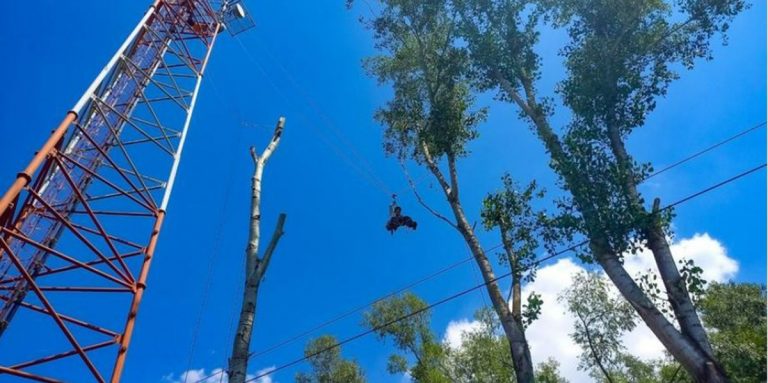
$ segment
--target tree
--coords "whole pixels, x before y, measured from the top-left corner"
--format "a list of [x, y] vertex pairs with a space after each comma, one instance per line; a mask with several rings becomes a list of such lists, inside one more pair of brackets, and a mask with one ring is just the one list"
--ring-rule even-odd
[[574, 330], [570, 335], [574, 342], [582, 348], [579, 365], [579, 369], [598, 372], [596, 378], [602, 377], [609, 383], [617, 382], [614, 376], [621, 371], [623, 363], [624, 347], [620, 339], [622, 334], [632, 330], [635, 326], [633, 309], [627, 302], [619, 297], [614, 296], [600, 273], [596, 272], [585, 272], [574, 275], [571, 287], [565, 290], [558, 299], [566, 302], [569, 310], [576, 318], [574, 325]]
[[461, 344], [457, 347], [447, 347], [447, 365], [451, 372], [452, 382], [481, 383], [509, 383], [516, 382], [514, 368], [510, 362], [511, 358], [509, 345], [506, 337], [502, 336], [500, 323], [495, 313], [489, 308], [481, 308], [473, 316], [478, 327], [461, 334]]
[[353, 361], [345, 360], [341, 355], [341, 349], [336, 339], [333, 336], [325, 335], [312, 340], [306, 345], [304, 353], [305, 357], [307, 358], [312, 370], [311, 374], [303, 373], [296, 373], [296, 383], [362, 383], [366, 382], [363, 371], [357, 363]]
[[[667, 240], [667, 228], [671, 213], [660, 212], [658, 199], [649, 210], [636, 186], [652, 171], [650, 165], [636, 163], [627, 151], [624, 142], [632, 130], [642, 125], [655, 106], [656, 98], [664, 94], [668, 86], [677, 76], [673, 68], [681, 65], [690, 69], [698, 58], [710, 58], [710, 38], [716, 34], [726, 32], [729, 23], [745, 6], [743, 0], [687, 0], [671, 4], [656, 0], [569, 0], [565, 1], [491, 0], [455, 0], [451, 3], [461, 15], [462, 37], [468, 46], [475, 86], [480, 90], [498, 90], [499, 98], [516, 105], [545, 147], [551, 159], [550, 164], [571, 196], [559, 202], [570, 235], [584, 235], [588, 239], [589, 251], [581, 254], [584, 260], [599, 263], [620, 292], [669, 351], [698, 382], [723, 382], [727, 379], [713, 352], [682, 277], [672, 257]], [[567, 78], [557, 87], [564, 104], [571, 110], [572, 120], [561, 136], [551, 127], [550, 119], [554, 112], [552, 100], [540, 96], [535, 83], [541, 74], [540, 57], [535, 51], [540, 28], [547, 20], [555, 27], [565, 27], [571, 40], [561, 51], [566, 63]], [[679, 329], [669, 321], [623, 267], [621, 255], [644, 244], [652, 251]]]
[[423, 166], [434, 176], [452, 211], [453, 218], [448, 218], [425, 204], [412, 181], [411, 184], [419, 202], [433, 214], [450, 225], [461, 235], [475, 258], [487, 287], [487, 291], [510, 345], [513, 362], [519, 381], [530, 382], [534, 379], [530, 353], [523, 328], [515, 319], [495, 280], [494, 271], [467, 217], [460, 199], [458, 160], [468, 154], [466, 144], [477, 137], [476, 127], [485, 117], [485, 110], [471, 110], [473, 98], [466, 80], [467, 58], [464, 49], [456, 44], [458, 30], [454, 14], [439, 0], [384, 0], [382, 13], [370, 22], [377, 48], [386, 54], [369, 59], [366, 63], [367, 69], [383, 83], [392, 83], [395, 97], [376, 113], [376, 118], [385, 128], [385, 151], [403, 161], [410, 159]]
[[281, 117], [276, 126], [271, 141], [260, 156], [256, 152], [255, 148], [251, 147], [251, 156], [254, 163], [254, 170], [251, 180], [251, 205], [249, 233], [245, 259], [245, 283], [241, 310], [238, 325], [233, 343], [232, 355], [229, 361], [228, 374], [230, 383], [241, 383], [245, 382], [249, 355], [249, 351], [255, 315], [259, 286], [266, 272], [279, 240], [283, 234], [283, 226], [286, 218], [286, 214], [280, 214], [272, 237], [262, 257], [259, 258], [260, 229], [261, 217], [260, 209], [262, 176], [265, 165], [279, 144], [284, 127], [285, 119]]
[[[517, 381], [513, 365], [510, 362], [510, 350], [507, 338], [501, 329], [502, 325], [493, 309], [486, 307], [480, 308], [475, 314], [472, 329], [462, 333], [460, 346], [439, 342], [430, 327], [430, 313], [425, 302], [411, 292], [377, 302], [372, 309], [364, 314], [364, 325], [374, 330], [379, 339], [391, 339], [399, 352], [390, 356], [388, 367], [390, 374], [408, 373], [412, 380], [418, 383], [501, 383]], [[536, 373], [537, 382], [552, 383], [568, 383], [559, 375], [557, 362], [550, 360], [538, 365]]]
[[710, 333], [715, 353], [729, 374], [733, 382], [750, 382], [765, 381], [766, 374], [766, 290], [764, 285], [748, 283], [735, 283], [731, 282], [722, 284], [714, 283], [708, 287], [700, 305], [703, 321]]
[[511, 271], [511, 286], [507, 300], [511, 302], [512, 315], [519, 327], [524, 328], [538, 317], [542, 303], [539, 295], [532, 293], [528, 296], [527, 306], [522, 304], [522, 280], [531, 282], [534, 280], [536, 268], [536, 253], [539, 249], [540, 244], [539, 237], [549, 239], [548, 243], [554, 242], [559, 233], [552, 229], [553, 224], [544, 211], [535, 211], [531, 206], [533, 198], [543, 198], [544, 190], [538, 188], [535, 181], [531, 182], [522, 192], [519, 187], [512, 179], [510, 175], [506, 174], [502, 177], [503, 189], [495, 193], [488, 194], [484, 200], [481, 214], [486, 231], [498, 228], [504, 252], [500, 259], [500, 263], [507, 265]]
[[[396, 347], [402, 353], [390, 355], [388, 366], [388, 371], [393, 374], [402, 373], [408, 373], [415, 382], [422, 383], [448, 383], [453, 381], [449, 376], [449, 371], [445, 364], [447, 350], [438, 340], [430, 328], [430, 315], [426, 309], [426, 303], [414, 294], [405, 292], [402, 296], [395, 296], [376, 302], [370, 310], [364, 314], [363, 322], [365, 326], [373, 330], [379, 339], [389, 338], [393, 341]], [[407, 356], [413, 357], [417, 362], [413, 365], [409, 365]]]
[[[462, 334], [460, 347], [448, 347], [447, 365], [451, 372], [452, 381], [464, 383], [500, 383], [516, 381], [513, 364], [509, 363], [510, 357], [510, 351], [507, 338], [503, 334], [498, 317], [490, 308], [484, 307], [477, 310], [474, 316], [476, 326]], [[534, 372], [535, 381], [541, 383], [567, 383], [567, 380], [560, 376], [558, 362], [552, 359], [538, 364]]]
[[541, 383], [569, 383], [566, 379], [560, 376], [559, 369], [559, 363], [551, 358], [546, 361], [541, 363], [537, 366], [537, 370], [535, 376], [536, 382]]
[[[604, 278], [598, 273], [579, 273], [574, 279], [573, 285], [559, 297], [567, 302], [569, 311], [577, 317], [572, 338], [583, 350], [580, 360], [580, 368], [590, 369], [596, 381], [620, 383], [693, 382], [681, 371], [681, 364], [666, 359], [642, 360], [627, 353], [620, 340], [623, 333], [634, 328], [634, 317], [631, 306], [613, 296]], [[716, 354], [733, 382], [756, 382], [766, 378], [766, 306], [765, 286], [747, 283], [739, 284], [731, 282], [726, 284], [713, 283], [704, 290], [698, 304], [702, 319], [709, 334]]]

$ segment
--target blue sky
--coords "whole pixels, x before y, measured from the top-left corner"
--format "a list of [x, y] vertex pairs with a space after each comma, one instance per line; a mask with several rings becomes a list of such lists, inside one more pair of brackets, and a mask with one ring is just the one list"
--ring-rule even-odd
[[[346, 11], [342, 0], [302, 2], [249, 2], [257, 27], [236, 39], [224, 34], [214, 50], [193, 123], [128, 360], [124, 382], [160, 382], [165, 375], [191, 369], [224, 367], [230, 346], [232, 315], [239, 301], [242, 258], [247, 232], [250, 165], [248, 146], [263, 148], [279, 115], [288, 118], [284, 138], [265, 171], [263, 199], [264, 232], [270, 234], [278, 212], [287, 212], [286, 232], [261, 289], [253, 349], [260, 350], [469, 255], [458, 234], [420, 208], [409, 192], [396, 161], [383, 157], [380, 128], [370, 117], [388, 98], [391, 91], [378, 85], [361, 70], [361, 59], [374, 53], [370, 35], [357, 20], [367, 7]], [[112, 2], [89, 0], [70, 2], [46, 0], [34, 3], [6, 2], [0, 25], [0, 51], [4, 52], [0, 68], [0, 133], [2, 148], [0, 180], [5, 188], [96, 75], [146, 9], [148, 1]], [[629, 145], [636, 158], [661, 167], [766, 119], [766, 3], [757, 2], [733, 22], [728, 46], [716, 46], [714, 61], [698, 63], [694, 71], [682, 73], [644, 126], [632, 135]], [[674, 222], [676, 235], [684, 239], [705, 231], [720, 242], [740, 265], [737, 281], [766, 281], [766, 177], [763, 171], [682, 205]], [[495, 102], [489, 94], [477, 102], [491, 107], [489, 120], [480, 129], [481, 137], [471, 145], [472, 155], [461, 163], [464, 205], [474, 221], [483, 195], [499, 186], [499, 177], [507, 170], [522, 183], [534, 178], [556, 192], [543, 149], [511, 106]], [[765, 128], [652, 180], [642, 190], [669, 203], [765, 161], [766, 154]], [[344, 354], [359, 360], [373, 382], [399, 381], [385, 372], [388, 346], [369, 336], [345, 347]], [[416, 288], [416, 292], [431, 302], [480, 281], [474, 265], [470, 263]], [[470, 294], [435, 310], [434, 329], [441, 334], [450, 320], [468, 316], [484, 302], [480, 294]], [[397, 192], [405, 211], [419, 221], [419, 230], [391, 235], [384, 228], [390, 192]], [[564, 75], [555, 54], [563, 35], [553, 32], [542, 37], [546, 71], [540, 87], [548, 90]], [[251, 362], [254, 371], [301, 357], [304, 339]], [[361, 331], [359, 315], [325, 329], [342, 339]], [[444, 211], [448, 209], [437, 191], [426, 180], [419, 185], [429, 202]], [[275, 381], [289, 382], [302, 365], [276, 373]], [[493, 233], [480, 235], [486, 248], [497, 243]], [[188, 365], [192, 335], [198, 333], [192, 364]], [[205, 296], [208, 302], [199, 328], [195, 325]], [[211, 283], [206, 292], [209, 264], [213, 264]], [[412, 173], [418, 180], [425, 172], [412, 167]]]

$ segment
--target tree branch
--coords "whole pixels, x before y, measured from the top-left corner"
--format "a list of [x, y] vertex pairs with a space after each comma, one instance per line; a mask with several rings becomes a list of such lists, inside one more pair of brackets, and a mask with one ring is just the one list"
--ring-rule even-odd
[[420, 205], [421, 205], [433, 215], [438, 218], [444, 221], [452, 227], [458, 230], [457, 225], [445, 216], [438, 212], [432, 208], [424, 201], [419, 193], [415, 183], [407, 170], [405, 165], [401, 160], [400, 164], [409, 185], [415, 196]]
[[275, 250], [280, 239], [284, 233], [283, 228], [286, 218], [286, 213], [281, 213], [278, 218], [274, 232], [262, 258], [259, 262], [257, 269], [259, 280], [263, 276], [267, 269], [271, 260], [273, 254]]
[[515, 88], [514, 84], [513, 84], [499, 72], [495, 70], [494, 75], [501, 88], [524, 112], [527, 115], [533, 120], [535, 120], [534, 114], [527, 102], [522, 98]]
[[273, 135], [272, 139], [268, 145], [263, 152], [260, 160], [264, 165], [277, 147], [280, 141], [285, 122], [285, 117], [280, 117], [276, 125]]
[[504, 248], [512, 275], [507, 301], [508, 302], [512, 301], [512, 308], [513, 316], [518, 320], [522, 318], [522, 305], [520, 289], [520, 274], [518, 268], [516, 256], [510, 239], [507, 235], [508, 229], [503, 222], [500, 226], [500, 231], [503, 248]]
[[669, 382], [672, 383], [677, 382], [677, 376], [682, 366], [683, 365], [679, 364], [678, 365], [673, 374], [670, 378]]
[[447, 154], [449, 173], [451, 185], [451, 192], [448, 199], [452, 199], [455, 201], [459, 201], [459, 186], [457, 170], [456, 161], [455, 155], [452, 153]]
[[257, 153], [256, 152], [255, 147], [251, 146], [250, 149], [250, 154], [253, 161], [254, 165], [258, 165], [259, 157]]
[[609, 383], [614, 383], [612, 378], [603, 365], [599, 356], [596, 350], [596, 346], [594, 345], [590, 331], [588, 325], [580, 313], [576, 312], [577, 316], [584, 326], [585, 334], [587, 338], [590, 349], [595, 361], [599, 368], [606, 378]]

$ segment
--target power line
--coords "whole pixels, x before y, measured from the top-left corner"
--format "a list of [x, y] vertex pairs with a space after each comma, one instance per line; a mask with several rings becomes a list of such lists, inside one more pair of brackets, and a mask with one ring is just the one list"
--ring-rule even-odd
[[[415, 311], [384, 324], [354, 335], [315, 353], [297, 359], [285, 364], [279, 366], [267, 372], [254, 377], [245, 382], [251, 382], [302, 362], [310, 358], [356, 340], [395, 323], [409, 318], [470, 293], [496, 281], [507, 278], [512, 275], [512, 272], [507, 272], [496, 277], [496, 278], [461, 291], [433, 303], [419, 310]], [[766, 167], [766, 163], [757, 166], [683, 198], [663, 207], [660, 211], [667, 210], [735, 181]], [[542, 263], [574, 250], [588, 243], [588, 239], [578, 243], [542, 258], [533, 263], [532, 266], [536, 266]], [[203, 378], [196, 383], [202, 382], [209, 378], [217, 375], [218, 373]], [[499, 245], [483, 250], [488, 253], [501, 245]], [[467, 262], [465, 260], [452, 266]], [[432, 276], [438, 275], [440, 272], [432, 274]]]
[[[201, 299], [202, 303], [197, 314], [190, 342], [190, 350], [188, 356], [187, 371], [191, 370], [197, 346], [197, 343], [204, 314], [209, 301], [210, 291], [213, 282], [217, 261], [220, 257], [225, 223], [227, 217], [226, 212], [231, 200], [232, 188], [235, 174], [234, 173], [236, 156], [233, 150], [229, 156], [229, 161], [228, 172], [225, 185], [224, 196], [217, 224], [214, 231], [214, 240], [212, 250], [209, 256], [203, 290]], [[209, 80], [213, 88], [215, 97], [220, 104], [225, 105], [232, 105], [223, 102], [220, 92], [213, 78], [209, 76]], [[241, 141], [244, 131], [244, 124], [240, 122], [234, 142], [235, 144]], [[236, 106], [232, 109], [242, 122], [242, 115]], [[187, 383], [188, 378], [188, 374], [184, 376], [183, 383]]]
[[698, 157], [717, 148], [741, 137], [766, 125], [765, 121], [750, 128], [744, 130], [728, 138], [690, 155], [659, 170], [646, 177], [644, 181], [663, 173], [671, 169], [689, 161]]
[[[365, 170], [381, 184], [386, 190], [386, 183], [380, 178], [376, 174], [373, 167], [365, 156], [361, 155], [354, 145], [349, 140], [336, 125], [330, 117], [321, 109], [316, 101], [311, 96], [298, 82], [295, 78], [279, 60], [272, 54], [268, 43], [260, 39], [256, 35], [256, 40], [259, 44], [267, 57], [272, 60], [285, 77], [304, 99], [306, 103], [325, 123], [329, 130], [341, 143], [347, 147], [354, 158], [361, 166]], [[248, 49], [243, 44], [243, 49]]]
[[[329, 347], [279, 366], [267, 372], [246, 380], [246, 382], [253, 382], [260, 378], [271, 375], [276, 372], [300, 363], [313, 357], [346, 344], [394, 324], [420, 314], [433, 308], [463, 296], [488, 285], [511, 276], [513, 272], [507, 272], [495, 278], [467, 289], [461, 291], [400, 317], [347, 338]], [[677, 201], [666, 206], [659, 211], [667, 210], [739, 179], [766, 167], [766, 162], [760, 165], [736, 175]], [[533, 262], [534, 266], [574, 250], [588, 242], [588, 240], [586, 240]]]
[[[400, 288], [367, 303], [356, 307], [300, 333], [294, 336], [261, 351], [249, 354], [249, 358], [253, 358], [267, 354], [271, 352], [306, 336], [331, 324], [346, 318], [362, 310], [388, 298], [399, 294], [434, 278], [455, 268], [462, 265], [474, 257], [469, 257], [447, 266], [424, 277], [412, 282], [407, 285]], [[492, 251], [502, 246], [498, 244], [487, 251]]]
[[761, 169], [766, 167], [766, 163], [764, 163], [742, 173], [727, 179], [700, 191], [688, 196], [669, 205], [665, 209], [673, 207], [688, 201], [699, 196], [736, 180]]
[[[309, 127], [318, 131], [313, 131], [321, 140], [325, 144], [333, 150], [334, 154], [353, 170], [362, 178], [367, 182], [387, 195], [391, 195], [392, 191], [387, 185], [373, 170], [368, 161], [355, 150], [353, 145], [349, 142], [333, 124], [330, 120], [309, 97], [301, 88], [280, 62], [265, 49], [265, 53], [274, 61], [294, 88], [299, 89], [300, 94], [325, 124], [314, 125], [311, 120], [305, 113], [306, 107], [299, 106], [299, 115], [307, 122]], [[297, 106], [299, 105], [286, 95], [281, 88], [277, 86], [267, 72], [257, 61], [254, 56], [238, 36], [234, 36], [240, 48], [251, 62], [264, 76], [269, 84], [282, 99], [287, 103]], [[344, 152], [322, 135], [317, 128], [323, 125], [327, 125], [329, 131], [336, 136], [336, 141], [346, 145], [348, 153], [352, 153], [353, 158], [349, 158]]]
[[[473, 255], [456, 262], [385, 295], [373, 300], [368, 303], [349, 310], [335, 317], [325, 321], [313, 327], [265, 349], [257, 352], [252, 352], [249, 356], [253, 358], [265, 355], [292, 343], [304, 337], [330, 325], [346, 318], [382, 300], [400, 293], [435, 278], [440, 275], [456, 268], [473, 260]], [[643, 182], [654, 176], [672, 169], [685, 163], [701, 155], [749, 133], [767, 124], [764, 122], [742, 131], [726, 139], [697, 152], [661, 169], [655, 173], [647, 177]], [[499, 244], [484, 251], [489, 252], [500, 248], [503, 244]]]
[[[305, 101], [325, 123], [340, 142], [346, 146], [355, 158], [351, 159], [324, 137], [320, 135], [318, 137], [335, 152], [335, 154], [373, 186], [388, 194], [392, 193], [383, 180], [376, 175], [366, 158], [360, 155], [353, 146], [307, 93], [290, 73], [267, 48], [265, 43], [261, 43], [264, 52], [278, 67], [286, 78], [305, 100]], [[472, 260], [474, 257], [470, 256], [379, 298], [343, 313], [261, 351], [249, 353], [249, 358], [261, 356], [290, 344], [314, 332], [346, 318], [380, 301], [423, 283]], [[644, 181], [649, 179], [692, 160], [700, 156], [764, 126], [765, 121], [728, 138], [665, 167], [647, 177]], [[238, 36], [236, 39], [238, 44], [248, 58], [265, 76], [270, 84], [285, 101], [290, 102], [289, 98], [284, 94], [281, 88], [276, 85], [266, 71], [257, 61], [254, 56]], [[304, 113], [300, 112], [301, 116], [309, 123], [310, 127], [315, 127]], [[498, 245], [486, 251], [491, 251], [502, 246]]]

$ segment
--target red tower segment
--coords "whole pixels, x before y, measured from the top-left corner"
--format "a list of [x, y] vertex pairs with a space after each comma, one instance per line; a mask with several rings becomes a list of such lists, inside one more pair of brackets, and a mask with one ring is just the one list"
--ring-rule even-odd
[[205, 67], [221, 25], [220, 19], [207, 0], [157, 0], [62, 122], [0, 200], [0, 374], [44, 382], [73, 381], [119, 382], [156, 244], [173, 184]]

